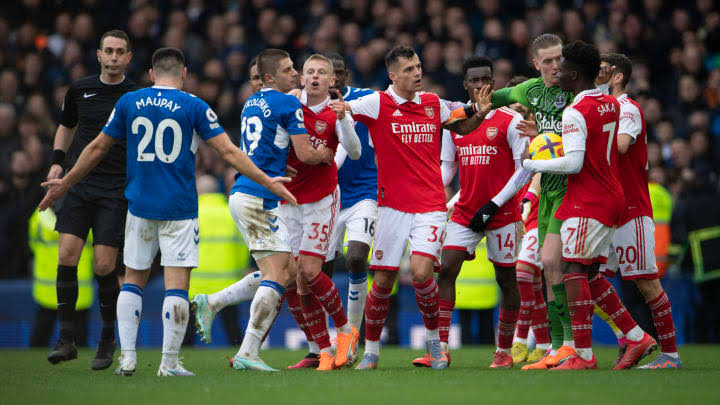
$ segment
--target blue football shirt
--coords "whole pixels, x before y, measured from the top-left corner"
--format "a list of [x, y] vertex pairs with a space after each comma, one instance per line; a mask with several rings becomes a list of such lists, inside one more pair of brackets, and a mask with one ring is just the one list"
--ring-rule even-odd
[[118, 140], [127, 139], [127, 181], [125, 195], [129, 203], [129, 211], [137, 217], [159, 220], [177, 220], [198, 218], [198, 201], [195, 176], [195, 157], [200, 138], [207, 140], [224, 132], [211, 108], [201, 99], [177, 89], [163, 86], [153, 86], [125, 94], [117, 101], [103, 132]]
[[[341, 193], [341, 209], [349, 208], [358, 202], [364, 200], [377, 200], [377, 167], [375, 163], [375, 155], [373, 147], [370, 144], [369, 131], [365, 124], [355, 121], [355, 130], [360, 140], [362, 148], [362, 153], [360, 158], [356, 160], [346, 159], [338, 172], [338, 181]], [[351, 101], [372, 93], [374, 90], [355, 88], [348, 86], [343, 97], [345, 101]]]
[[[302, 106], [299, 100], [294, 96], [286, 94], [270, 88], [263, 88], [248, 99], [244, 105], [241, 117], [241, 134], [240, 143], [243, 150], [258, 168], [271, 178], [285, 175], [291, 135], [296, 135], [308, 133], [304, 127]], [[236, 181], [230, 193], [239, 192], [278, 202], [280, 198], [256, 182], [238, 173], [235, 177]]]

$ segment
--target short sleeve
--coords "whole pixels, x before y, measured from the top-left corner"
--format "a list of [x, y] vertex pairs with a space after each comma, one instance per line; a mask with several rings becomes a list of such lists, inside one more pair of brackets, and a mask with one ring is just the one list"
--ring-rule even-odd
[[512, 152], [514, 160], [520, 159], [523, 153], [527, 149], [528, 139], [520, 135], [520, 130], [518, 129], [518, 125], [522, 120], [522, 116], [519, 114], [514, 114], [513, 118], [508, 126], [507, 135], [507, 140]]
[[565, 154], [574, 151], [585, 151], [586, 149], [587, 128], [585, 120], [580, 112], [573, 108], [566, 108], [563, 113], [562, 118], [563, 133], [562, 134], [563, 149]]
[[450, 118], [451, 114], [451, 110], [446, 103], [441, 100], [439, 104], [440, 104], [440, 114], [441, 122], [444, 123]]
[[630, 136], [636, 141], [638, 135], [642, 132], [642, 118], [639, 109], [634, 104], [627, 102], [621, 105], [619, 123], [618, 134], [626, 134]]
[[282, 116], [283, 125], [289, 135], [297, 135], [306, 134], [307, 131], [304, 125], [304, 117], [301, 103], [295, 96], [290, 96], [286, 99], [288, 100], [288, 105]]
[[207, 103], [199, 98], [193, 98], [196, 106], [195, 113], [194, 130], [203, 140], [207, 140], [216, 136], [224, 132], [224, 128], [219, 124], [217, 115]]
[[370, 94], [348, 102], [351, 112], [356, 120], [362, 121], [363, 116], [372, 120], [376, 120], [378, 118], [380, 109], [380, 95], [377, 91]]
[[126, 138], [126, 119], [125, 102], [127, 98], [127, 92], [116, 103], [102, 132], [118, 140], [122, 140]]
[[68, 128], [76, 128], [78, 121], [78, 109], [77, 104], [74, 97], [75, 92], [75, 88], [71, 85], [66, 92], [62, 108], [61, 122], [60, 123], [64, 126]]
[[446, 129], [443, 129], [442, 134], [441, 160], [451, 162], [456, 160], [456, 146], [453, 140], [453, 133]]

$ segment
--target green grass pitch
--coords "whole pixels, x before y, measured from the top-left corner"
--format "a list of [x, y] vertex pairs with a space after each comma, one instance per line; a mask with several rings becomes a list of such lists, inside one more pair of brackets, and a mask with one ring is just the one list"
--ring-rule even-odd
[[[335, 403], [339, 405], [354, 403], [373, 404], [458, 403], [481, 404], [487, 401], [530, 404], [543, 403], [603, 404], [608, 405], [631, 403], [711, 404], [720, 402], [720, 346], [682, 346], [680, 352], [685, 368], [681, 370], [628, 370], [617, 372], [610, 370], [617, 349], [605, 347], [595, 348], [600, 370], [576, 372], [503, 370], [488, 370], [493, 350], [489, 345], [452, 351], [452, 367], [443, 371], [414, 368], [409, 360], [423, 353], [414, 350], [386, 347], [381, 352], [380, 368], [374, 371], [360, 372], [349, 369], [323, 373], [312, 370], [284, 371], [277, 373], [240, 372], [228, 367], [228, 360], [236, 349], [184, 349], [181, 354], [188, 369], [196, 373], [194, 378], [156, 377], [161, 350], [143, 350], [138, 353], [139, 364], [134, 377], [113, 376], [113, 368], [99, 372], [90, 371], [90, 361], [94, 353], [88, 349], [80, 350], [79, 359], [53, 366], [46, 361], [47, 350], [0, 350], [0, 404], [173, 404], [286, 404], [290, 405]], [[295, 363], [305, 352], [283, 350], [266, 350], [261, 355], [268, 364], [279, 368]]]

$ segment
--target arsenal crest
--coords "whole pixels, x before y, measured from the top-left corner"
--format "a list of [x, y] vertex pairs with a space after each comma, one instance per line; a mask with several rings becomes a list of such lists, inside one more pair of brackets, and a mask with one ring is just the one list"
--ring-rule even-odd
[[319, 120], [317, 122], [316, 120], [314, 127], [315, 131], [319, 134], [321, 134], [325, 131], [327, 127], [327, 123], [325, 121]]
[[486, 134], [487, 138], [492, 141], [496, 136], [498, 132], [498, 131], [497, 127], [489, 127], [488, 129], [487, 127]]
[[435, 118], [434, 117], [434, 109], [430, 106], [426, 106], [425, 108], [425, 112], [427, 116], [431, 119]]
[[382, 260], [383, 256], [383, 251], [381, 250], [376, 250], [375, 252], [375, 256], [377, 260]]

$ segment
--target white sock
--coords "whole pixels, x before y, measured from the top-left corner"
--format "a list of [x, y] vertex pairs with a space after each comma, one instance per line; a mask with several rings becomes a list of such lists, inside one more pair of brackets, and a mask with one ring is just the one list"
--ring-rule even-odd
[[351, 332], [350, 322], [346, 322], [343, 326], [337, 328], [337, 332], [340, 333], [346, 334]]
[[551, 344], [549, 343], [545, 343], [543, 344], [538, 344], [537, 343], [536, 348], [541, 350], [546, 351], [551, 347]]
[[272, 281], [263, 280], [258, 288], [251, 305], [250, 312], [250, 318], [244, 339], [238, 353], [239, 356], [252, 359], [258, 356], [262, 340], [272, 324], [278, 309], [278, 304], [284, 292], [284, 288], [277, 283]]
[[679, 356], [677, 352], [667, 353], [669, 352], [661, 352], [661, 353], [671, 357], [677, 359]]
[[628, 340], [636, 342], [641, 340], [644, 335], [644, 331], [637, 325], [627, 333], [626, 337]]
[[208, 303], [213, 309], [215, 313], [228, 306], [234, 305], [251, 300], [254, 296], [262, 280], [260, 270], [247, 275], [242, 279], [216, 293], [207, 295]]
[[435, 329], [431, 330], [430, 329], [426, 329], [426, 339], [427, 341], [434, 340], [439, 340], [440, 338], [439, 333], [439, 329]]
[[379, 356], [380, 345], [380, 341], [372, 341], [366, 340], [365, 345], [365, 353], [373, 354], [377, 356]]
[[624, 335], [621, 330], [617, 329], [619, 330], [614, 331], [614, 333], [617, 339], [619, 340], [623, 338], [624, 336]]
[[448, 343], [442, 342], [441, 343], [441, 350], [445, 352], [449, 351], [448, 350]]
[[308, 341], [309, 351], [309, 352], [315, 354], [319, 354], [320, 350], [318, 345], [316, 342], [312, 341], [310, 341], [309, 343]]
[[509, 354], [510, 354], [510, 349], [505, 349], [498, 347], [496, 348], [496, 352], [503, 352]]
[[163, 333], [162, 356], [161, 367], [172, 369], [177, 366], [178, 354], [184, 338], [187, 326], [189, 315], [189, 305], [187, 291], [179, 289], [166, 290], [162, 310]]
[[122, 354], [127, 357], [136, 359], [136, 344], [139, 322], [141, 318], [142, 310], [143, 290], [137, 285], [125, 283], [118, 296], [117, 305], [117, 310], [118, 332]]
[[366, 274], [358, 274], [350, 273], [349, 286], [349, 292], [347, 304], [347, 314], [348, 322], [358, 330], [361, 329], [365, 308], [365, 304], [368, 292], [368, 283]]
[[514, 342], [518, 342], [522, 344], [527, 345], [527, 340], [529, 339], [525, 338], [526, 339], [515, 337], [514, 340]]
[[592, 348], [576, 348], [576, 353], [584, 360], [589, 361], [592, 359], [593, 355]]
[[550, 356], [555, 356], [557, 354], [557, 350], [553, 349], [551, 349], [550, 354]]
[[573, 348], [575, 347], [574, 342], [575, 341], [563, 341], [563, 345], [565, 346], [569, 346], [569, 347]]

